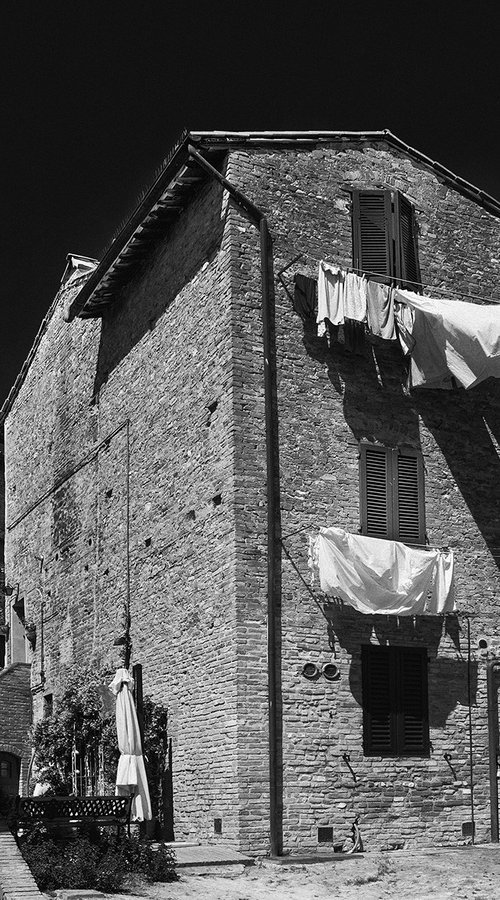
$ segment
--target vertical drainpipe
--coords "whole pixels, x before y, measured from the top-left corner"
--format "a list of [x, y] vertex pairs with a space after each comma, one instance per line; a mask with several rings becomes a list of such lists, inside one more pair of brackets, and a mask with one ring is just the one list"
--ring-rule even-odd
[[489, 759], [490, 795], [491, 841], [498, 843], [499, 838], [498, 780], [499, 758], [499, 727], [498, 704], [498, 685], [497, 680], [500, 673], [500, 660], [496, 659], [489, 662], [487, 666], [487, 697], [488, 719]]
[[281, 724], [280, 720], [281, 698], [280, 684], [281, 608], [280, 583], [281, 574], [278, 535], [279, 517], [279, 475], [277, 419], [274, 414], [276, 387], [271, 299], [271, 245], [266, 216], [256, 206], [235, 187], [193, 147], [188, 146], [189, 155], [215, 180], [219, 182], [259, 230], [260, 244], [262, 317], [263, 337], [266, 456], [267, 543], [267, 655], [269, 734], [270, 842], [270, 854], [279, 857], [282, 853], [282, 783], [281, 760]]

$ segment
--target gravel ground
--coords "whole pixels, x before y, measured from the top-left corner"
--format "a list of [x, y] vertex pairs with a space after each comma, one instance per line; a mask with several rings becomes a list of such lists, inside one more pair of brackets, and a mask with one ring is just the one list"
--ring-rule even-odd
[[[257, 900], [384, 900], [388, 898], [430, 900], [500, 900], [500, 845], [482, 845], [482, 846], [420, 851], [397, 851], [386, 853], [369, 853], [353, 859], [302, 865], [291, 861], [281, 865], [261, 861], [252, 867], [234, 866], [179, 869], [179, 882], [149, 885], [141, 888], [139, 894], [152, 900]], [[114, 895], [115, 900], [133, 900], [134, 895]]]

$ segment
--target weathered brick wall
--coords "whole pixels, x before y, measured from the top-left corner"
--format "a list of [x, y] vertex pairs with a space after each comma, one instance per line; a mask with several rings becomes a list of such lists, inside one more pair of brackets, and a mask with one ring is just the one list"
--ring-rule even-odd
[[[498, 488], [499, 389], [492, 381], [467, 392], [405, 391], [402, 361], [398, 348], [368, 344], [362, 356], [353, 356], [341, 346], [316, 337], [314, 323], [304, 325], [294, 313], [289, 297], [278, 283], [276, 293], [282, 528], [285, 546], [308, 583], [307, 536], [320, 526], [334, 524], [356, 532], [359, 528], [358, 440], [364, 438], [395, 446], [402, 442], [422, 449], [425, 458], [427, 529], [430, 544], [453, 546], [456, 560], [458, 616], [436, 621], [365, 617], [350, 610], [328, 610], [324, 618], [285, 555], [283, 559], [283, 728], [285, 848], [315, 846], [318, 825], [332, 825], [336, 836], [346, 837], [357, 813], [368, 849], [405, 840], [411, 845], [462, 840], [461, 823], [471, 819], [470, 800], [467, 663], [467, 615], [471, 624], [473, 754], [477, 837], [488, 840], [489, 828], [486, 689], [486, 662], [499, 647], [497, 616], [499, 539]], [[315, 276], [320, 257], [348, 266], [352, 261], [349, 197], [344, 188], [398, 188], [416, 204], [423, 280], [461, 291], [499, 297], [497, 279], [500, 232], [498, 220], [438, 180], [433, 172], [383, 147], [346, 148], [294, 153], [234, 152], [229, 163], [229, 177], [267, 213], [274, 242], [275, 274], [302, 250], [308, 254], [284, 275], [291, 291], [295, 270]], [[259, 772], [265, 765], [267, 727], [263, 697], [265, 690], [265, 509], [261, 506], [265, 486], [259, 304], [259, 256], [253, 231], [241, 219], [235, 267], [235, 304], [239, 305], [239, 326], [235, 339], [235, 363], [244, 376], [234, 384], [239, 466], [236, 483], [238, 608], [240, 612], [240, 666], [248, 670], [247, 658], [252, 657], [252, 683], [239, 684], [257, 722], [259, 703], [262, 713], [259, 743], [241, 726], [240, 769], [249, 773], [248, 842], [254, 841], [260, 815]], [[416, 642], [428, 647], [432, 754], [429, 760], [363, 758], [360, 659], [362, 642], [405, 644]], [[300, 675], [304, 662], [323, 663], [332, 660], [340, 667], [340, 682], [309, 682]], [[488, 637], [489, 652], [478, 651], [478, 638]], [[353, 776], [342, 758], [349, 753]], [[455, 775], [443, 758], [449, 752]]]
[[[3, 588], [5, 580], [4, 549], [5, 515], [5, 484], [4, 461], [4, 449], [3, 428], [0, 428], [0, 626], [5, 625], [5, 596], [3, 592]], [[5, 636], [0, 633], [0, 670], [5, 663]]]
[[27, 780], [31, 751], [28, 733], [31, 722], [30, 665], [18, 662], [8, 666], [0, 671], [0, 752], [10, 753], [19, 758], [20, 762], [20, 789], [25, 792], [27, 788]]
[[[7, 422], [8, 577], [20, 583], [29, 611], [40, 627], [40, 598], [46, 601], [45, 648], [46, 691], [62, 692], [61, 665], [89, 663], [108, 672], [122, 660], [122, 649], [112, 645], [124, 632], [128, 604], [131, 618], [132, 660], [143, 665], [144, 693], [169, 706], [169, 731], [173, 742], [174, 800], [177, 839], [193, 833], [211, 837], [215, 818], [223, 818], [223, 840], [237, 841], [236, 758], [236, 657], [234, 637], [234, 590], [232, 372], [229, 268], [221, 190], [210, 184], [195, 200], [136, 280], [125, 290], [121, 303], [100, 322], [63, 323], [62, 310], [69, 297], [63, 295]], [[40, 500], [64, 467], [69, 476], [59, 490]], [[33, 686], [40, 684], [40, 641], [33, 658]], [[109, 435], [110, 439], [85, 465], [79, 466]], [[36, 694], [36, 716], [42, 713], [42, 692]]]

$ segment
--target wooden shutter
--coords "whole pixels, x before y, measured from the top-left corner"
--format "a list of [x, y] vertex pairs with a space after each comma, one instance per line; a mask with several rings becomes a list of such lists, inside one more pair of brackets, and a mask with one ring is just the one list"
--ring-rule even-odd
[[428, 755], [429, 747], [427, 668], [427, 649], [419, 647], [385, 647], [366, 645], [362, 647], [363, 746], [365, 755], [386, 756]]
[[[370, 273], [374, 273], [389, 277], [394, 274], [393, 257], [392, 199], [390, 191], [352, 191], [353, 257], [353, 264], [354, 268]], [[386, 280], [375, 278], [371, 280]]]
[[424, 471], [422, 456], [418, 451], [410, 449], [392, 449], [373, 444], [364, 443], [360, 444], [360, 499], [361, 533], [367, 536], [397, 540], [410, 544], [425, 544], [425, 533]]
[[428, 752], [429, 746], [427, 679], [427, 652], [425, 648], [397, 648], [399, 684], [398, 701], [397, 744], [400, 755], [424, 754]]
[[393, 495], [394, 501], [394, 533], [395, 539], [411, 544], [423, 544], [425, 540], [423, 461], [420, 452], [408, 450], [394, 450], [393, 454], [394, 484], [395, 489]]
[[374, 537], [389, 538], [392, 532], [392, 500], [390, 462], [390, 451], [381, 446], [366, 444], [360, 444], [360, 474], [361, 528], [362, 534]]
[[396, 192], [394, 197], [395, 233], [396, 250], [395, 254], [396, 276], [403, 286], [416, 292], [421, 292], [421, 279], [418, 255], [417, 230], [414, 209], [411, 203], [400, 192]]
[[395, 717], [396, 707], [394, 692], [396, 683], [391, 671], [391, 648], [385, 647], [362, 646], [362, 686], [363, 708], [363, 738], [365, 755], [387, 755], [396, 753], [396, 721]]

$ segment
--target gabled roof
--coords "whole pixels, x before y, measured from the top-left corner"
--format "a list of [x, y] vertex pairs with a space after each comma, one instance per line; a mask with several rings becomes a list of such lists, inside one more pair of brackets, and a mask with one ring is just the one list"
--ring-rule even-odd
[[220, 131], [206, 132], [185, 132], [174, 146], [165, 161], [158, 176], [71, 303], [66, 314], [68, 322], [77, 316], [84, 318], [98, 317], [117, 295], [117, 291], [130, 277], [135, 267], [144, 257], [154, 242], [168, 229], [188, 203], [192, 194], [208, 177], [189, 154], [189, 144], [200, 150], [208, 161], [217, 166], [228, 150], [244, 148], [295, 149], [309, 149], [324, 144], [382, 143], [400, 151], [436, 172], [441, 179], [494, 215], [500, 216], [500, 202], [402, 141], [388, 130], [377, 131], [237, 132]]
[[[440, 179], [496, 216], [500, 216], [500, 202], [409, 145], [386, 129], [379, 131], [300, 131], [260, 132], [202, 131], [184, 132], [171, 150], [154, 182], [146, 192], [134, 211], [104, 254], [100, 262], [75, 254], [67, 254], [67, 266], [62, 280], [61, 291], [81, 279], [82, 285], [69, 304], [66, 319], [99, 317], [116, 296], [118, 287], [127, 281], [153, 244], [177, 218], [189, 201], [192, 194], [208, 177], [188, 153], [191, 144], [215, 167], [222, 162], [228, 150], [260, 148], [277, 149], [312, 149], [318, 145], [337, 143], [346, 146], [367, 143], [375, 143], [398, 150], [421, 164], [433, 169]], [[58, 294], [43, 321], [32, 347], [0, 412], [0, 425], [4, 422], [22, 386], [59, 298]]]

